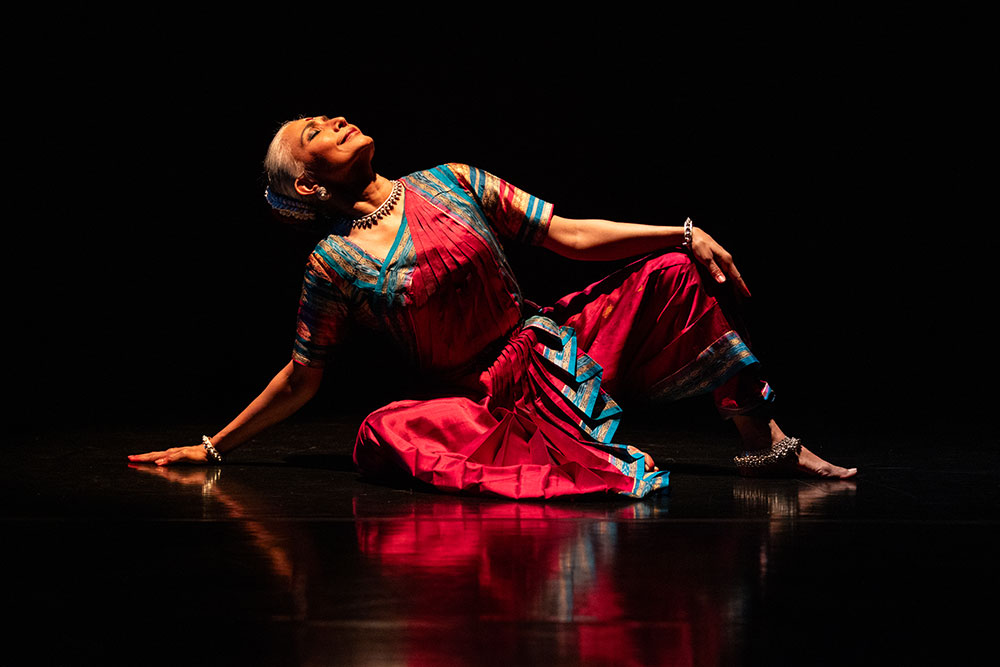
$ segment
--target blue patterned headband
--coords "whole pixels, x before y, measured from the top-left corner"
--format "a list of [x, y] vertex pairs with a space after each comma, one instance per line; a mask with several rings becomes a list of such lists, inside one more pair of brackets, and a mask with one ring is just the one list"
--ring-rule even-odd
[[274, 210], [282, 215], [300, 220], [317, 220], [317, 215], [316, 210], [302, 202], [274, 192], [268, 187], [265, 190], [265, 199]]

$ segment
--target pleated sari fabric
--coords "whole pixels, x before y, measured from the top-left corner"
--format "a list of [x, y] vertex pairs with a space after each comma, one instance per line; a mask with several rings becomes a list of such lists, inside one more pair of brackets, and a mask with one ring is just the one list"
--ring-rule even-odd
[[403, 222], [387, 258], [373, 258], [343, 236], [331, 235], [318, 244], [307, 265], [293, 358], [298, 363], [319, 367], [343, 351], [345, 330], [355, 327], [386, 333], [410, 363], [408, 372], [419, 374], [437, 394], [430, 398], [402, 398], [370, 414], [359, 428], [353, 460], [364, 473], [374, 475], [403, 471], [442, 490], [493, 494], [513, 498], [538, 498], [604, 492], [640, 497], [667, 486], [669, 472], [648, 470], [641, 450], [613, 441], [622, 411], [612, 394], [653, 393], [672, 399], [712, 391], [722, 412], [744, 412], [769, 399], [769, 388], [746, 371], [758, 363], [717, 303], [701, 286], [698, 272], [686, 253], [668, 252], [646, 257], [547, 308], [528, 310], [498, 239], [534, 244], [544, 241], [553, 206], [469, 165], [449, 164], [401, 178], [405, 188]]

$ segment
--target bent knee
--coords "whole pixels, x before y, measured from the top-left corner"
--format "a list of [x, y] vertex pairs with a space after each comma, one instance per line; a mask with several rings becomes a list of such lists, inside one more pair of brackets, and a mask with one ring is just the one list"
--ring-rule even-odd
[[689, 253], [676, 249], [670, 249], [647, 256], [642, 261], [645, 269], [651, 272], [656, 271], [664, 271], [684, 273], [689, 272], [697, 273], [699, 265], [691, 256]]
[[703, 275], [701, 265], [687, 253], [677, 250], [670, 250], [643, 258], [641, 267], [637, 270], [639, 281], [646, 286], [656, 285], [665, 288], [670, 292], [687, 291], [691, 288], [708, 288], [713, 283]]

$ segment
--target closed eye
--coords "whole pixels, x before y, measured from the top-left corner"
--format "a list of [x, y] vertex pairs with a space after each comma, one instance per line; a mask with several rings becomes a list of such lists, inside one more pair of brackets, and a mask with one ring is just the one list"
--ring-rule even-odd
[[321, 122], [325, 123], [328, 119], [324, 116], [321, 117], [308, 119], [308, 120], [300, 135], [300, 143], [303, 144], [312, 140], [318, 135], [322, 128], [317, 126], [317, 122]]

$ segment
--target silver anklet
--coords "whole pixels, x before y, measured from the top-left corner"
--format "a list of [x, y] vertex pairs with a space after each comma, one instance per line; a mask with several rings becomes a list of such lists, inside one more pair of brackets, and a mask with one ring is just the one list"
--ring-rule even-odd
[[209, 461], [218, 464], [222, 464], [223, 460], [219, 452], [214, 447], [210, 439], [207, 435], [203, 435], [202, 440], [203, 446], [207, 454]]
[[790, 460], [797, 459], [801, 449], [800, 439], [791, 437], [787, 437], [774, 444], [763, 454], [749, 453], [734, 457], [734, 462], [739, 469], [754, 469], [765, 468], [784, 463]]

